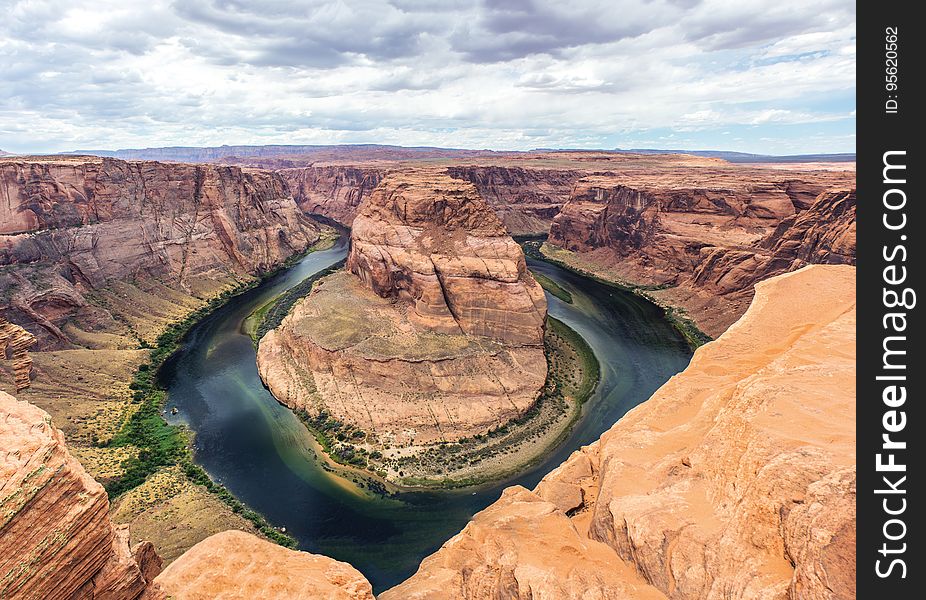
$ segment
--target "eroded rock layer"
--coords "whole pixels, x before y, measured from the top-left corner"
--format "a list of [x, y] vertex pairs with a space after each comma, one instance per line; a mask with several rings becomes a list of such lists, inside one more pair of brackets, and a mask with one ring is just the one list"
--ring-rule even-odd
[[207, 293], [209, 282], [228, 282], [266, 271], [318, 239], [318, 228], [301, 213], [278, 175], [232, 167], [134, 162], [88, 157], [37, 157], [0, 159], [0, 286], [7, 292], [0, 301], [0, 314], [37, 336], [39, 348], [71, 347], [77, 339], [66, 331], [69, 325], [90, 333], [118, 328], [103, 302], [92, 293], [115, 281], [156, 280], [194, 294]]
[[119, 600], [131, 600], [141, 595], [150, 579], [160, 570], [159, 560], [145, 541], [130, 551], [128, 533], [125, 529], [115, 529], [109, 519], [109, 503], [103, 487], [90, 477], [66, 449], [62, 433], [52, 425], [50, 416], [40, 409], [0, 392], [0, 598], [85, 598]]
[[[382, 598], [587, 598], [654, 597], [714, 599], [830, 599], [855, 597], [855, 269], [848, 266], [812, 266], [759, 284], [752, 304], [745, 316], [717, 340], [698, 349], [689, 367], [614, 425], [599, 441], [576, 452], [531, 492], [513, 487], [424, 563], [412, 578], [383, 594]], [[531, 515], [530, 524], [518, 525], [525, 515]], [[555, 523], [548, 539], [540, 535]]]
[[493, 207], [511, 235], [542, 234], [548, 231], [552, 220], [568, 199], [575, 183], [583, 173], [572, 169], [541, 169], [500, 166], [461, 166], [449, 166], [446, 171], [453, 177], [473, 183], [480, 195]]
[[393, 174], [380, 184], [355, 218], [346, 272], [323, 279], [277, 328], [262, 339], [258, 353], [260, 375], [281, 402], [315, 415], [323, 410], [343, 422], [351, 423], [391, 444], [425, 443], [476, 435], [522, 414], [532, 405], [547, 376], [542, 337], [547, 305], [542, 290], [527, 271], [522, 251], [471, 185], [435, 171]]
[[804, 180], [792, 179], [793, 175], [768, 171], [760, 181], [745, 178], [759, 173], [720, 173], [702, 182], [696, 172], [688, 179], [611, 175], [585, 177], [577, 182], [570, 200], [552, 222], [548, 244], [575, 254], [556, 256], [568, 263], [627, 283], [667, 287], [653, 295], [669, 304], [683, 306], [706, 333], [718, 336], [747, 309], [755, 282], [812, 263], [854, 263], [855, 189], [827, 190], [827, 186], [851, 179], [841, 174], [823, 174]]
[[313, 166], [311, 167], [284, 169], [277, 171], [286, 182], [296, 202], [305, 213], [322, 215], [345, 225], [350, 226], [359, 209], [360, 203], [368, 197], [386, 174], [385, 168], [357, 166]]
[[18, 392], [30, 386], [32, 366], [33, 362], [28, 350], [35, 343], [35, 336], [0, 316], [0, 360], [5, 359], [9, 353], [12, 363], [15, 388]]

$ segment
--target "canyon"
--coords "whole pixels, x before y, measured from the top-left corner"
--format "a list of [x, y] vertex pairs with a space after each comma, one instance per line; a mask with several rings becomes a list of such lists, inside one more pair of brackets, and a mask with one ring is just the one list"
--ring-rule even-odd
[[[578, 451], [531, 490], [513, 486], [429, 558], [411, 579], [379, 595], [382, 600], [438, 598], [854, 598], [855, 420], [854, 384], [855, 270], [850, 266], [814, 265], [761, 282], [746, 314], [717, 340], [699, 348], [688, 368], [612, 427], [599, 441]], [[105, 514], [105, 497], [64, 449], [62, 438], [40, 410], [2, 394], [4, 419], [0, 433], [4, 448], [15, 447], [15, 460], [5, 459], [3, 506], [14, 506], [4, 527], [28, 528], [45, 504], [27, 501], [38, 486], [30, 483], [43, 464], [68, 464], [68, 469], [54, 469], [59, 484], [40, 487], [52, 494], [59, 485], [79, 485], [89, 492], [58, 503], [50, 527], [78, 520], [86, 533], [53, 548], [46, 565], [72, 564], [65, 585], [89, 590], [106, 580], [110, 589], [142, 589], [143, 598], [290, 597], [296, 592], [342, 598], [372, 598], [368, 585], [350, 566], [317, 556], [278, 548], [245, 533], [226, 532], [205, 540], [158, 574], [157, 561], [147, 552], [121, 553], [110, 549], [115, 536]], [[6, 579], [23, 589], [45, 582], [32, 571], [14, 566]], [[28, 556], [36, 537], [1, 537], [24, 547], [16, 556]], [[267, 571], [263, 557], [287, 568]], [[73, 518], [89, 510], [97, 519]], [[98, 576], [118, 571], [119, 578]]]
[[[258, 347], [259, 373], [279, 400], [307, 418], [339, 423], [337, 433], [395, 460], [426, 447], [471, 439], [523, 415], [545, 387], [546, 300], [511, 235], [550, 233], [539, 251], [549, 260], [635, 290], [691, 321], [717, 340], [701, 347], [686, 370], [532, 488], [512, 487], [420, 566], [418, 573], [380, 598], [722, 598], [854, 598], [854, 334], [855, 172], [831, 165], [733, 165], [711, 157], [590, 152], [415, 154], [368, 148], [358, 154], [326, 148], [301, 156], [202, 154], [203, 165], [85, 157], [0, 157], [0, 348], [11, 361], [0, 361], [0, 502], [6, 510], [0, 545], [2, 589], [23, 597], [49, 597], [49, 588], [96, 598], [321, 597], [372, 598], [372, 586], [351, 565], [262, 541], [255, 527], [175, 466], [161, 469], [136, 488], [109, 502], [101, 484], [118, 480], [139, 448], [106, 445], [138, 409], [130, 383], [164, 330], [223, 295], [244, 288], [332, 234], [313, 214], [353, 226], [347, 269], [320, 280]], [[386, 478], [399, 479], [398, 461], [382, 466]], [[268, 573], [266, 561], [287, 566]]]
[[354, 430], [350, 437], [362, 439], [365, 450], [391, 456], [390, 447], [419, 446], [480, 435], [523, 415], [535, 402], [548, 374], [543, 344], [546, 301], [542, 290], [527, 270], [523, 252], [473, 186], [438, 171], [395, 172], [384, 178], [362, 205], [353, 221], [350, 252], [344, 272], [334, 273], [316, 283], [308, 297], [296, 305], [280, 326], [261, 338], [257, 358], [260, 375], [279, 401], [316, 419], [322, 413]]
[[160, 295], [159, 283], [188, 296], [205, 297], [282, 263], [286, 258], [309, 247], [319, 236], [319, 227], [300, 212], [279, 175], [233, 167], [167, 164], [88, 157], [8, 158], [0, 162], [0, 285], [4, 290], [0, 313], [37, 337], [37, 350], [100, 346], [116, 342], [109, 335], [145, 338], [148, 333], [131, 322], [142, 317], [121, 312], [113, 296], [115, 281], [138, 289], [131, 293]]
[[[164, 331], [224, 296], [249, 284], [326, 236], [327, 228], [307, 218], [297, 206], [279, 175], [231, 166], [166, 164], [93, 157], [9, 157], [0, 159], [0, 349], [13, 360], [0, 362], [0, 388], [47, 411], [68, 440], [70, 450], [91, 476], [108, 486], [125, 476], [128, 466], [150, 450], [125, 443], [111, 443], [142, 408], [133, 375], [150, 360], [150, 351]], [[230, 526], [248, 531], [255, 529], [205, 488], [188, 480], [179, 466], [165, 468], [113, 502], [110, 511], [116, 525], [129, 525], [152, 541], [167, 561], [206, 537]]]

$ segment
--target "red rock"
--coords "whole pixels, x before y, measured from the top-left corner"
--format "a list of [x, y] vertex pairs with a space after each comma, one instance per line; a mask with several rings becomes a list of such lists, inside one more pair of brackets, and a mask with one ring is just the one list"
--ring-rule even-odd
[[86, 294], [116, 279], [151, 278], [181, 289], [189, 289], [204, 277], [223, 278], [227, 281], [264, 272], [318, 240], [318, 228], [299, 211], [280, 176], [232, 167], [134, 162], [89, 157], [7, 158], [0, 160], [0, 196], [10, 199], [0, 207], [0, 265], [6, 267], [0, 275], [0, 286], [8, 292], [0, 304], [0, 313], [37, 336], [39, 348], [69, 347], [72, 341], [63, 331], [69, 321], [85, 322], [91, 330], [110, 317], [104, 309], [86, 301]]
[[115, 529], [109, 519], [109, 502], [101, 485], [92, 479], [66, 449], [62, 433], [52, 425], [48, 414], [36, 407], [0, 392], [0, 595], [4, 598], [84, 598], [118, 600], [131, 600], [138, 597], [146, 587], [145, 576], [128, 548], [128, 531]]
[[174, 600], [211, 600], [217, 598], [228, 600], [289, 600], [298, 598], [336, 600], [373, 600], [372, 587], [359, 572], [348, 564], [326, 557], [287, 549], [244, 532], [230, 530], [212, 536], [196, 545], [168, 566], [155, 580], [155, 590]]

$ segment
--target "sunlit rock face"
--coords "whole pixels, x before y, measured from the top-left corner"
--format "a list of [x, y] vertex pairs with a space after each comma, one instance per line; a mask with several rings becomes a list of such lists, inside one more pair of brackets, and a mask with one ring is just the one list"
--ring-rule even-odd
[[0, 285], [6, 293], [0, 298], [0, 314], [37, 336], [37, 349], [70, 347], [77, 340], [67, 332], [69, 325], [94, 333], [117, 329], [105, 306], [93, 300], [92, 293], [115, 280], [143, 283], [155, 281], [188, 293], [204, 295], [211, 282], [227, 282], [267, 271], [319, 239], [318, 227], [297, 207], [281, 177], [272, 173], [224, 166], [129, 161], [79, 156], [0, 159], [0, 218]]
[[426, 443], [477, 435], [523, 414], [534, 403], [547, 375], [542, 341], [547, 304], [541, 288], [527, 271], [523, 251], [508, 235], [497, 216], [469, 183], [454, 179], [439, 171], [417, 171], [390, 175], [378, 186], [354, 219], [346, 270], [319, 281], [309, 296], [297, 304], [279, 328], [267, 334], [259, 345], [258, 364], [261, 375], [280, 402], [315, 415], [321, 410], [375, 435], [386, 444]]

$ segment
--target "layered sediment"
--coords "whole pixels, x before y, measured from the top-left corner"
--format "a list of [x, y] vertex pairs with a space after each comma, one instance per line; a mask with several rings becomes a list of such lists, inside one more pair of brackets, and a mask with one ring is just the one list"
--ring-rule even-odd
[[535, 401], [547, 375], [543, 343], [546, 302], [541, 288], [528, 273], [522, 251], [471, 185], [435, 171], [393, 174], [380, 184], [355, 217], [347, 271], [324, 278], [278, 327], [261, 340], [257, 357], [261, 375], [279, 401], [314, 416], [324, 412], [339, 422], [352, 424], [383, 444], [403, 446], [455, 440], [487, 431], [524, 413]]
[[281, 169], [277, 172], [287, 184], [289, 189], [300, 208], [307, 214], [319, 214], [347, 226], [351, 225], [362, 202], [369, 196], [386, 174], [386, 169], [381, 167], [349, 166], [333, 166], [315, 166], [299, 168]]
[[614, 425], [597, 443], [579, 450], [531, 491], [513, 487], [427, 560], [412, 578], [380, 596], [384, 598], [616, 598], [631, 597], [781, 599], [855, 597], [855, 350], [855, 269], [847, 266], [813, 266], [761, 283], [746, 315], [716, 341], [699, 348], [688, 368]]
[[86, 345], [86, 340], [101, 333], [124, 333], [126, 319], [114, 316], [107, 305], [107, 288], [115, 280], [143, 288], [155, 281], [193, 296], [208, 296], [220, 288], [272, 268], [318, 239], [318, 227], [303, 215], [288, 192], [285, 182], [278, 175], [232, 167], [134, 162], [92, 157], [26, 157], [0, 159], [0, 285], [6, 293], [0, 301], [0, 314], [36, 336], [38, 350]]
[[139, 597], [160, 568], [160, 561], [145, 541], [130, 549], [127, 530], [115, 528], [109, 518], [109, 503], [104, 490], [67, 451], [62, 433], [52, 425], [49, 415], [37, 407], [0, 392], [0, 547], [0, 598], [80, 598], [131, 600]]
[[855, 189], [828, 189], [829, 185], [841, 182], [846, 176], [831, 173], [804, 180], [793, 179], [793, 174], [768, 172], [763, 180], [750, 180], [731, 172], [702, 183], [696, 176], [684, 182], [673, 178], [606, 175], [579, 179], [570, 199], [551, 224], [547, 254], [571, 265], [626, 284], [653, 288], [652, 295], [664, 303], [683, 307], [703, 330], [716, 337], [745, 312], [752, 297], [752, 288], [760, 280], [813, 263], [854, 264]]

